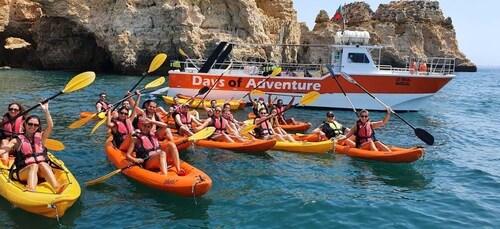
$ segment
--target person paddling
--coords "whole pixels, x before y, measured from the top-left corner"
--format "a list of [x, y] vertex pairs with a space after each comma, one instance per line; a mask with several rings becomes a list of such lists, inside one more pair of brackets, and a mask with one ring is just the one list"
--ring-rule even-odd
[[136, 91], [137, 99], [134, 106], [131, 110], [133, 110], [129, 118], [130, 108], [125, 106], [121, 106], [118, 110], [118, 117], [112, 119], [112, 114], [111, 116], [112, 109], [108, 109], [107, 113], [107, 117], [106, 124], [110, 129], [113, 137], [113, 142], [117, 148], [125, 152], [129, 147], [132, 137], [133, 132], [134, 134], [134, 128], [131, 120], [135, 119], [136, 113], [135, 109], [137, 105], [140, 101], [141, 96], [140, 91]]
[[[286, 125], [291, 124], [296, 125], [297, 123], [293, 117], [291, 118], [285, 119], [284, 115], [286, 110], [290, 109], [292, 107], [295, 100], [295, 97], [293, 96], [289, 103], [285, 106], [284, 107], [283, 100], [281, 99], [277, 99], [277, 101], [276, 105], [270, 102], [269, 104], [272, 109], [276, 109], [277, 111], [278, 112], [276, 117], [280, 125]], [[269, 95], [269, 100], [271, 100], [271, 95]]]
[[183, 104], [182, 106], [181, 104], [180, 112], [176, 112], [174, 118], [176, 127], [178, 131], [179, 135], [186, 136], [192, 136], [194, 133], [194, 129], [192, 125], [192, 121], [193, 122], [198, 126], [203, 125], [190, 113], [188, 104]]
[[[326, 115], [326, 120], [322, 123], [315, 129], [310, 133], [314, 134], [318, 134], [320, 138], [320, 140], [324, 138], [331, 139], [333, 140], [341, 137], [348, 133], [350, 129], [343, 126], [343, 125], [336, 121], [336, 117], [332, 111], [328, 111]], [[350, 136], [352, 137], [349, 139], [345, 139], [343, 142], [347, 145], [351, 147], [355, 147], [356, 145], [354, 141], [353, 142], [354, 136]]]
[[5, 146], [0, 150], [0, 154], [5, 154], [14, 149], [14, 154], [15, 158], [13, 166], [11, 169], [12, 179], [16, 179], [22, 181], [27, 181], [27, 191], [35, 192], [38, 181], [38, 175], [42, 176], [52, 187], [55, 193], [58, 194], [64, 190], [65, 185], [60, 185], [56, 178], [52, 169], [51, 165], [57, 166], [48, 158], [47, 151], [44, 144], [51, 134], [54, 126], [52, 118], [48, 108], [48, 102], [44, 104], [40, 104], [40, 106], [44, 112], [47, 126], [42, 132], [40, 117], [33, 115], [27, 117], [24, 123], [24, 133], [14, 138]]
[[272, 124], [270, 120], [276, 116], [272, 114], [267, 116], [267, 112], [265, 108], [261, 108], [259, 111], [259, 116], [253, 120], [256, 127], [254, 130], [256, 136], [255, 137], [260, 139], [264, 139], [266, 140], [271, 138], [280, 141], [287, 141], [294, 142], [295, 140], [289, 135], [282, 135], [275, 132]]
[[380, 121], [373, 122], [369, 120], [369, 113], [366, 109], [359, 112], [359, 118], [351, 128], [349, 132], [344, 136], [337, 139], [339, 141], [345, 140], [354, 135], [356, 138], [356, 147], [361, 149], [365, 149], [375, 151], [392, 151], [384, 144], [376, 139], [374, 129], [379, 128], [387, 124], [389, 120], [392, 111], [390, 107], [387, 107], [387, 113], [384, 119]]
[[[160, 117], [168, 115], [168, 113], [152, 99], [148, 99], [143, 103], [142, 108], [136, 107], [137, 116], [135, 118], [133, 122], [134, 128], [141, 129], [142, 121], [144, 117], [158, 122], [162, 122]], [[163, 140], [167, 139], [169, 141], [173, 141], [173, 136], [171, 132], [170, 127], [169, 129], [166, 124], [158, 128], [155, 124], [153, 127], [153, 131], [155, 132], [156, 136], [159, 140]], [[136, 102], [129, 100], [133, 106]]]
[[[0, 132], [1, 145], [0, 148], [2, 148], [10, 142], [14, 136], [12, 132], [16, 133], [20, 133], [24, 131], [23, 123], [25, 118], [25, 115], [20, 116], [13, 120], [10, 120], [24, 111], [24, 107], [17, 103], [12, 103], [8, 105], [8, 112], [4, 114], [3, 119], [0, 120], [0, 127], [5, 130]], [[8, 165], [9, 161], [9, 155], [11, 152], [2, 154], [1, 160], [4, 165]]]
[[214, 110], [214, 115], [208, 118], [202, 125], [195, 128], [196, 132], [209, 126], [212, 126], [216, 128], [216, 131], [209, 138], [218, 141], [234, 143], [236, 139], [236, 141], [241, 142], [245, 142], [245, 139], [241, 136], [239, 134], [237, 130], [233, 129], [226, 119], [222, 117], [222, 109], [220, 106], [216, 106]]
[[105, 102], [106, 97], [106, 93], [102, 92], [99, 94], [99, 98], [96, 102], [95, 105], [96, 111], [97, 113], [102, 112], [106, 112], [109, 106], [109, 104]]

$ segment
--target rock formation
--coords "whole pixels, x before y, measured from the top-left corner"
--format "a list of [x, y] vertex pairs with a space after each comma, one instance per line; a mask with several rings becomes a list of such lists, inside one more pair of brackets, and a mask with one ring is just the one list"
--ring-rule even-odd
[[[24, 48], [4, 49], [5, 42], [0, 47], [0, 64], [16, 67], [44, 69], [65, 69], [107, 71], [132, 74], [145, 71], [153, 57], [160, 52], [168, 53], [170, 59], [182, 58], [177, 51], [180, 47], [192, 58], [207, 57], [220, 40], [241, 44], [298, 44], [302, 43], [317, 44], [331, 44], [336, 31], [341, 29], [341, 25], [329, 21], [328, 15], [323, 11], [319, 14], [312, 32], [302, 23], [298, 23], [292, 0], [121, 0], [104, 1], [98, 0], [0, 0], [0, 40], [4, 42], [7, 37], [19, 38], [30, 44]], [[450, 17], [444, 18], [437, 2], [406, 1], [383, 4], [375, 13], [365, 3], [357, 2], [345, 6], [348, 21], [346, 29], [363, 29], [369, 31], [372, 38], [371, 43], [385, 45], [383, 64], [404, 65], [404, 56], [413, 55], [422, 57], [431, 56], [457, 56], [457, 69], [474, 70], [475, 66], [459, 51]], [[324, 50], [291, 48], [281, 48], [277, 46], [259, 46], [239, 45], [230, 56], [234, 59], [254, 58], [290, 62], [312, 63], [327, 62], [320, 56], [328, 56]]]

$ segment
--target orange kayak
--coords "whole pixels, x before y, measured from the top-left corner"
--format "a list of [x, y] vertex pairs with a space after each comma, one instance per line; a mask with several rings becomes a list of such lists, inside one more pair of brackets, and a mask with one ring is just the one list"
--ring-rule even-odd
[[[210, 177], [202, 171], [183, 161], [181, 161], [181, 168], [186, 171], [186, 176], [179, 176], [173, 167], [169, 168], [168, 175], [163, 175], [158, 171], [152, 171], [144, 169], [139, 166], [133, 166], [128, 169], [123, 170], [122, 173], [134, 180], [145, 185], [158, 190], [163, 191], [177, 195], [186, 197], [201, 196], [208, 192], [212, 185], [212, 181]], [[125, 153], [115, 148], [111, 141], [111, 137], [106, 141], [105, 150], [110, 161], [118, 168], [123, 168], [129, 165], [131, 162], [126, 159]]]
[[251, 140], [247, 142], [243, 143], [235, 143], [221, 142], [210, 140], [200, 140], [196, 142], [196, 145], [203, 147], [212, 148], [216, 148], [228, 150], [237, 151], [256, 153], [262, 153], [273, 148], [276, 144], [276, 140], [272, 139], [267, 140]]
[[[231, 98], [230, 103], [237, 103], [239, 104], [239, 108], [243, 108], [245, 107], [247, 103], [243, 100], [242, 99], [236, 100], [237, 99], [232, 99]], [[191, 96], [179, 94], [177, 94], [178, 99], [179, 98], [186, 99], [191, 99]], [[222, 101], [222, 103], [223, 103], [227, 100], [223, 99], [216, 99], [217, 102]], [[195, 103], [200, 101], [199, 99], [195, 101]], [[213, 99], [207, 99], [209, 101]], [[219, 103], [218, 104], [219, 106]]]
[[297, 124], [289, 124], [285, 125], [281, 124], [279, 126], [286, 131], [295, 132], [304, 132], [308, 130], [311, 126], [311, 123], [307, 122], [297, 122]]
[[[83, 119], [95, 114], [95, 112], [91, 111], [84, 111], [82, 112], [81, 112], [79, 116]], [[94, 119], [100, 119], [97, 115], [92, 118]]]
[[[184, 137], [177, 135], [174, 134], [174, 142], [176, 145], [179, 152], [180, 152], [187, 149], [192, 143], [192, 141], [188, 141], [187, 139], [189, 138], [185, 137]], [[169, 141], [164, 141], [160, 142], [162, 149], [166, 149], [168, 142]]]
[[318, 134], [291, 134], [292, 137], [297, 141], [317, 142], [324, 140], [328, 140], [326, 138], [322, 139], [321, 140]]
[[392, 150], [392, 152], [380, 151], [376, 151], [366, 150], [355, 148], [350, 148], [344, 145], [337, 144], [335, 148], [335, 153], [344, 154], [349, 156], [363, 159], [394, 163], [408, 163], [413, 162], [419, 159], [425, 152], [423, 148], [416, 147], [408, 148], [402, 148], [391, 146], [388, 147]]

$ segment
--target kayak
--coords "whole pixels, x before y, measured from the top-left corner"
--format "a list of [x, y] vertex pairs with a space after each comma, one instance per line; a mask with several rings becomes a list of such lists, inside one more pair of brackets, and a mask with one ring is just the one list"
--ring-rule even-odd
[[320, 154], [329, 152], [334, 146], [334, 142], [330, 140], [324, 140], [326, 141], [314, 142], [286, 142], [278, 141], [274, 147], [272, 148], [275, 150], [280, 150], [293, 152], [308, 153], [315, 153]]
[[[95, 112], [91, 111], [84, 111], [82, 112], [81, 112], [79, 116], [81, 119], [86, 118], [90, 116], [95, 114]], [[92, 119], [100, 119], [96, 114]]]
[[[170, 104], [174, 104], [173, 97], [166, 96], [162, 96], [163, 100], [167, 103]], [[230, 108], [231, 110], [235, 110], [239, 108], [240, 104], [237, 102], [230, 102]], [[192, 108], [196, 108], [201, 100], [198, 99], [198, 102], [195, 101], [188, 105]], [[182, 104], [186, 103], [189, 100], [187, 99], [179, 98], [179, 103]], [[205, 100], [205, 102], [204, 103], [206, 107], [210, 107], [210, 100]], [[217, 102], [217, 105], [221, 106], [225, 103], [225, 99], [224, 102]], [[202, 107], [201, 103], [200, 106], [198, 108], [202, 108]]]
[[[243, 108], [245, 107], [247, 103], [243, 100], [241, 99], [237, 100], [235, 99], [231, 99], [229, 103], [231, 104], [233, 103], [237, 103], [239, 104], [239, 108]], [[191, 99], [191, 96], [184, 95], [180, 94], [177, 94], [177, 97], [184, 99]], [[218, 105], [222, 106], [227, 100], [223, 99], [216, 99]], [[202, 99], [199, 98], [195, 98], [193, 103], [197, 105]], [[213, 99], [208, 99], [206, 100], [210, 101]]]
[[[132, 179], [149, 187], [162, 191], [185, 197], [201, 196], [207, 193], [210, 189], [212, 185], [212, 181], [210, 177], [202, 171], [181, 160], [180, 167], [187, 173], [183, 176], [177, 175], [174, 167], [170, 167], [168, 171], [168, 175], [164, 175], [157, 171], [153, 171], [147, 170], [139, 166], [133, 166], [127, 169], [122, 170], [122, 173]], [[108, 159], [118, 168], [124, 168], [132, 163], [126, 159], [126, 153], [119, 150], [112, 144], [110, 136], [106, 142], [105, 149]]]
[[248, 142], [242, 143], [237, 142], [233, 143], [226, 142], [222, 142], [210, 140], [202, 140], [196, 141], [196, 145], [203, 147], [212, 148], [216, 148], [228, 150], [237, 151], [256, 153], [262, 153], [273, 148], [276, 144], [276, 140], [272, 139], [267, 140], [249, 140]]
[[[174, 139], [174, 143], [176, 144], [177, 148], [178, 151], [180, 152], [187, 149], [192, 143], [192, 141], [189, 141], [187, 137], [183, 137], [175, 134], [173, 135]], [[165, 141], [160, 142], [161, 147], [165, 150], [167, 147], [168, 141], [165, 140]]]
[[[291, 134], [292, 137], [297, 141], [317, 142], [321, 141], [318, 134]], [[325, 138], [321, 140], [326, 140], [326, 138]]]
[[335, 148], [335, 153], [344, 154], [352, 157], [371, 160], [394, 163], [408, 163], [413, 162], [419, 159], [425, 152], [423, 148], [418, 147], [406, 148], [402, 148], [391, 146], [389, 146], [392, 152], [381, 151], [377, 151], [365, 150], [357, 148], [351, 148], [344, 145], [337, 144]]
[[301, 122], [299, 121], [295, 123], [297, 124], [289, 124], [285, 125], [281, 124], [279, 125], [283, 130], [293, 132], [304, 132], [308, 130], [311, 126], [311, 123], [307, 122]]
[[[1, 163], [0, 164], [0, 194], [13, 205], [29, 212], [52, 218], [62, 217], [65, 213], [67, 209], [71, 207], [79, 197], [81, 193], [81, 189], [79, 184], [71, 172], [67, 169], [62, 161], [56, 158], [49, 152], [48, 156], [55, 164], [59, 165], [60, 169], [53, 169], [55, 175], [59, 183], [66, 186], [60, 194], [56, 194], [48, 182], [39, 179], [39, 183], [36, 187], [36, 192], [25, 191], [26, 187], [25, 184], [15, 181], [9, 179], [9, 168]], [[11, 157], [10, 165], [15, 160]]]

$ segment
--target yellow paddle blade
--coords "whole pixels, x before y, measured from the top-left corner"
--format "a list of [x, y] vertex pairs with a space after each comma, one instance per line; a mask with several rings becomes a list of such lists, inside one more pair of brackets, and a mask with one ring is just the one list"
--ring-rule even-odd
[[250, 124], [246, 126], [240, 131], [241, 134], [245, 134], [250, 132], [255, 129], [256, 125], [254, 124]]
[[99, 118], [104, 119], [106, 116], [106, 112], [99, 112], [98, 115]]
[[180, 47], [179, 49], [179, 53], [183, 56], [187, 56], [187, 55]]
[[119, 169], [117, 169], [112, 172], [105, 175], [101, 177], [91, 181], [86, 182], [84, 183], [88, 186], [100, 183], [119, 173], [123, 170]]
[[[248, 119], [244, 121], [243, 121], [245, 125], [249, 125], [253, 124], [254, 119], [253, 121], [253, 119]], [[249, 113], [252, 114], [254, 113]]]
[[165, 77], [161, 76], [163, 77], [160, 77], [153, 81], [147, 84], [144, 88], [144, 89], [148, 89], [154, 87], [156, 87], [162, 85], [165, 81]]
[[299, 103], [301, 105], [305, 105], [310, 104], [317, 100], [319, 98], [320, 94], [320, 93], [315, 91], [311, 91], [302, 97]]
[[262, 91], [257, 89], [253, 89], [255, 90], [251, 91], [251, 94], [254, 95], [263, 95], [266, 93]]
[[188, 138], [188, 140], [195, 141], [195, 140], [199, 140], [207, 138], [213, 134], [215, 130], [215, 127], [208, 127], [199, 131]]
[[279, 68], [275, 68], [271, 74], [270, 77], [272, 77], [276, 76], [281, 73], [282, 69], [281, 67], [277, 67]]
[[61, 91], [64, 93], [75, 91], [85, 87], [92, 83], [95, 79], [95, 73], [91, 71], [87, 71], [89, 72], [84, 72], [79, 74], [71, 79], [67, 84], [65, 88]]
[[45, 142], [45, 147], [50, 150], [54, 151], [58, 151], [66, 149], [65, 148], [64, 144], [62, 142], [52, 139], [46, 139]]
[[72, 129], [78, 128], [84, 125], [90, 120], [98, 114], [94, 114], [82, 119], [80, 119], [76, 121], [69, 125], [69, 128]]
[[89, 136], [93, 134], [106, 120], [105, 118], [103, 119], [96, 124], [93, 128], [90, 134], [89, 135]]
[[167, 58], [167, 54], [161, 53], [157, 55], [156, 55], [152, 61], [149, 68], [148, 73], [150, 73], [154, 71], [160, 67], [165, 61]]

